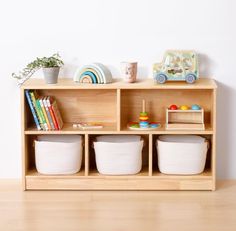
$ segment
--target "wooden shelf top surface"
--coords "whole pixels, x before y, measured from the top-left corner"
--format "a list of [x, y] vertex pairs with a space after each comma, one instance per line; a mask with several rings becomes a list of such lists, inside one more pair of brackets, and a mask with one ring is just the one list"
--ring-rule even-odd
[[146, 167], [140, 171], [140, 173], [133, 175], [103, 175], [99, 174], [97, 170], [94, 169], [90, 171], [88, 176], [85, 176], [85, 173], [83, 169], [79, 172], [75, 174], [67, 175], [44, 175], [39, 173], [34, 169], [29, 170], [27, 174], [26, 175], [27, 178], [43, 178], [47, 179], [48, 178], [59, 179], [80, 178], [90, 178], [111, 179], [130, 179], [135, 178], [133, 179], [142, 178], [155, 178], [168, 180], [169, 179], [186, 179], [199, 180], [204, 179], [208, 180], [212, 178], [212, 173], [210, 169], [205, 169], [202, 173], [194, 175], [169, 175], [161, 173], [158, 171], [154, 171], [152, 176], [148, 176], [148, 168]]
[[63, 130], [43, 131], [38, 131], [35, 126], [30, 127], [25, 130], [25, 134], [30, 135], [51, 134], [213, 134], [213, 129], [210, 124], [205, 124], [205, 130], [166, 130], [164, 123], [160, 128], [153, 130], [131, 130], [127, 128], [123, 128], [119, 131], [117, 129], [115, 124], [110, 124], [101, 129], [93, 129], [87, 130], [77, 129], [73, 128], [72, 124], [70, 123], [65, 123], [62, 129]]
[[32, 78], [25, 82], [21, 87], [23, 89], [213, 89], [218, 88], [214, 79], [206, 78], [201, 78], [197, 80], [194, 84], [189, 84], [182, 81], [178, 82], [168, 82], [164, 84], [159, 84], [155, 83], [153, 79], [150, 78], [137, 81], [136, 83], [126, 83], [120, 79], [114, 79], [112, 83], [106, 84], [82, 84], [74, 82], [72, 78], [59, 78], [58, 83], [56, 84], [45, 84], [44, 79], [40, 79]]

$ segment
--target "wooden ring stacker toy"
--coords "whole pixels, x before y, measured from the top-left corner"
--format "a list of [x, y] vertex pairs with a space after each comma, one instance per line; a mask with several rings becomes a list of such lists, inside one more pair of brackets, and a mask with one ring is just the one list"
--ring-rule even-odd
[[[145, 100], [143, 100], [142, 103], [142, 112], [140, 112], [139, 120], [140, 120], [139, 124], [140, 128], [149, 128], [149, 124], [148, 119], [149, 119], [148, 114], [145, 109]], [[147, 116], [144, 116], [145, 115]]]
[[128, 128], [132, 130], [152, 130], [156, 129], [160, 127], [160, 124], [155, 122], [149, 123], [148, 121], [149, 117], [148, 116], [148, 112], [146, 112], [145, 107], [145, 100], [143, 100], [142, 103], [142, 110], [139, 115], [139, 122], [132, 122], [128, 124]]

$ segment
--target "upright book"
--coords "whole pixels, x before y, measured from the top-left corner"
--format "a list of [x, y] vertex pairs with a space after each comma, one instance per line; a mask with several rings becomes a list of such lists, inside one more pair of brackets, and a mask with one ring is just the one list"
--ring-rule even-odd
[[39, 109], [36, 103], [36, 99], [37, 95], [36, 91], [30, 90], [29, 93], [31, 97], [32, 102], [36, 112], [38, 120], [39, 120], [39, 125], [40, 123], [41, 130], [45, 130], [45, 129], [42, 117], [41, 116]]
[[55, 130], [59, 130], [59, 128], [56, 118], [55, 114], [54, 114], [50, 100], [50, 96], [48, 96], [46, 100], [48, 109], [49, 109], [50, 114], [54, 125]]
[[41, 97], [43, 96], [39, 97], [39, 101], [41, 108], [42, 111], [47, 125], [48, 130], [51, 130], [51, 127], [48, 116], [46, 112], [46, 111], [43, 101], [43, 97]]
[[51, 106], [49, 106], [50, 110], [54, 116], [56, 123], [58, 131], [59, 130], [61, 130], [63, 126], [63, 121], [59, 110], [58, 107], [56, 100], [54, 100], [50, 95], [48, 98], [49, 105]]
[[34, 106], [28, 89], [27, 91], [26, 89], [25, 93], [28, 103], [34, 119], [34, 121], [38, 130], [42, 130], [41, 129], [39, 121], [36, 110]]
[[43, 97], [43, 102], [47, 115], [50, 125], [52, 130], [55, 130], [55, 128], [52, 117], [49, 110], [47, 101], [47, 97]]
[[47, 130], [45, 131], [49, 130], [47, 124], [46, 120], [44, 116], [44, 114], [41, 107], [39, 99], [36, 99], [36, 105], [38, 109], [40, 116], [42, 119], [43, 124], [44, 126], [44, 130]]

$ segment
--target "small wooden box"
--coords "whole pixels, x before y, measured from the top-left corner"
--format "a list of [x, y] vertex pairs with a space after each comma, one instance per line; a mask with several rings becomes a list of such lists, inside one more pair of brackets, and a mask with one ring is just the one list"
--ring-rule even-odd
[[204, 119], [204, 111], [203, 109], [197, 110], [172, 110], [166, 109], [166, 129], [169, 130], [205, 130]]

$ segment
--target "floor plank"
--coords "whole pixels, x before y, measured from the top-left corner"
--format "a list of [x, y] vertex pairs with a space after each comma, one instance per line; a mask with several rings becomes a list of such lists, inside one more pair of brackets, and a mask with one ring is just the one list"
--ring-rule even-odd
[[0, 230], [11, 231], [65, 230], [102, 231], [110, 230], [115, 231], [132, 230], [139, 231], [156, 230], [160, 231], [165, 230], [208, 231], [236, 231], [236, 181], [221, 181], [217, 182], [217, 190], [213, 192], [209, 191], [181, 191], [90, 191], [29, 191], [25, 192], [21, 191], [21, 183], [16, 180], [0, 180]]

